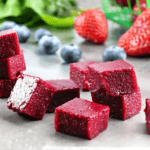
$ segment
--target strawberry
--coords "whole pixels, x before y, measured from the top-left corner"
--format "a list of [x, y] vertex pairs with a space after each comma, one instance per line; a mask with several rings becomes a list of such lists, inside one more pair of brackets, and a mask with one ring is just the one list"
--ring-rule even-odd
[[[123, 6], [128, 6], [127, 0], [115, 0], [117, 3]], [[136, 0], [130, 0], [131, 2], [132, 7], [134, 5]]]
[[137, 56], [150, 55], [150, 10], [148, 9], [149, 10], [145, 10], [136, 20], [132, 27], [123, 35], [121, 37], [118, 42], [118, 46], [122, 47], [125, 51], [126, 51], [127, 55], [132, 56]]
[[[142, 12], [147, 9], [147, 7], [146, 0], [139, 0], [141, 12]], [[134, 12], [135, 11], [138, 11], [138, 8], [136, 3], [133, 7]], [[135, 21], [138, 16], [134, 14], [133, 17], [133, 23]]]
[[76, 31], [79, 35], [87, 40], [88, 40], [94, 43], [101, 44], [105, 42], [107, 38], [108, 34], [108, 30], [107, 21], [105, 16], [100, 10], [96, 9], [87, 9], [83, 14], [79, 15], [75, 21], [74, 26]]

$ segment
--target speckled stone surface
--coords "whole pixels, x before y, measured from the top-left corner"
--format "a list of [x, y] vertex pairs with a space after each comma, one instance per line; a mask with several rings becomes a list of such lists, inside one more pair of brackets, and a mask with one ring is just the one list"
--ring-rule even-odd
[[[138, 58], [127, 57], [127, 62], [134, 66], [137, 77], [138, 85], [140, 86], [142, 98], [142, 108], [141, 112], [132, 118], [128, 120], [124, 121], [120, 121], [115, 119], [109, 119], [108, 127], [106, 131], [102, 133], [98, 136], [90, 141], [83, 139], [59, 133], [56, 132], [54, 128], [54, 113], [50, 114], [46, 113], [42, 121], [37, 121], [28, 119], [17, 114], [13, 112], [7, 108], [7, 99], [0, 99], [0, 149], [3, 150], [42, 150], [57, 149], [62, 150], [63, 147], [88, 147], [86, 148], [93, 147], [101, 148], [106, 147], [111, 147], [111, 149], [116, 149], [116, 147], [145, 147], [143, 146], [149, 147], [150, 137], [146, 131], [146, 126], [145, 115], [143, 111], [145, 107], [145, 99], [150, 97], [150, 57]], [[56, 55], [52, 55], [48, 56], [38, 54], [38, 46], [39, 45], [35, 44], [34, 35], [35, 30], [40, 27], [35, 27], [37, 28], [32, 29], [32, 35], [27, 44], [21, 44], [21, 49], [23, 49], [26, 63], [27, 67], [26, 73], [31, 75], [38, 76], [45, 80], [58, 79], [69, 79], [69, 65], [65, 64], [64, 63], [60, 56], [60, 51], [58, 51]], [[72, 28], [66, 29], [56, 29], [51, 27], [43, 26], [51, 31], [53, 35], [55, 35], [59, 37], [62, 43], [61, 47], [62, 46], [68, 43], [73, 43], [79, 45], [83, 53], [82, 57], [80, 61], [95, 61], [102, 62], [102, 54], [105, 49], [109, 46], [117, 44], [117, 42], [121, 34], [122, 34], [127, 30], [118, 25], [109, 21], [109, 35], [107, 40], [104, 45], [100, 45], [92, 44], [86, 41], [82, 38], [78, 36]], [[87, 8], [98, 6], [100, 6], [100, 0], [82, 0], [78, 0], [78, 4], [82, 7]], [[81, 98], [86, 99], [91, 101], [91, 96], [89, 92], [81, 92]]]

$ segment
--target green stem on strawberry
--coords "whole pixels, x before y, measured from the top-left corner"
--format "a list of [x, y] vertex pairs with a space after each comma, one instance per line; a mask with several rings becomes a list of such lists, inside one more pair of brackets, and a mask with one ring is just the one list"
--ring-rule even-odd
[[138, 15], [139, 15], [139, 12], [137, 11], [133, 11], [133, 14]]
[[92, 9], [98, 9], [99, 11], [99, 7], [98, 6], [94, 8], [84, 9], [79, 7], [78, 10], [79, 11], [71, 11], [71, 13], [73, 17], [77, 17], [82, 14], [86, 12], [87, 10]]
[[150, 8], [150, 0], [146, 0], [147, 6], [147, 8]]
[[[137, 5], [138, 9], [138, 11], [133, 11], [132, 7], [131, 0], [127, 0], [128, 6], [128, 8], [130, 8], [132, 14], [140, 15], [141, 13], [140, 5], [139, 0], [136, 0]], [[119, 5], [119, 4], [114, 1], [116, 0], [109, 0], [109, 1], [112, 6], [116, 6], [121, 8], [122, 9], [125, 7], [121, 5]], [[109, 9], [107, 8], [106, 7], [106, 11], [103, 12], [105, 12]], [[149, 2], [150, 2], [150, 1], [149, 0]], [[105, 8], [105, 7], [104, 6], [104, 8]]]
[[129, 0], [127, 0], [127, 1], [129, 8], [133, 9], [132, 8], [131, 1]]
[[138, 12], [137, 10], [139, 16], [141, 13], [140, 3], [139, 0], [136, 0], [136, 2], [138, 10]]
[[130, 0], [127, 0], [128, 6], [131, 10], [132, 14], [133, 14], [131, 2]]
[[113, 6], [118, 6], [122, 8], [123, 8], [123, 6], [118, 4], [115, 0], [109, 0], [110, 4]]

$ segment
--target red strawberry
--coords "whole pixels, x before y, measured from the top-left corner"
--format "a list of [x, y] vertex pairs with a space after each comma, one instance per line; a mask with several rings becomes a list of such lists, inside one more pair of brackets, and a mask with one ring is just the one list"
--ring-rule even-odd
[[[123, 6], [128, 6], [127, 0], [115, 0], [117, 3]], [[136, 0], [130, 0], [132, 5], [134, 5]]]
[[[141, 12], [142, 12], [147, 9], [147, 7], [146, 0], [139, 0]], [[136, 3], [133, 8], [134, 11], [138, 11], [138, 8]], [[135, 21], [138, 16], [137, 15], [133, 15], [133, 23]]]
[[107, 21], [105, 16], [100, 10], [94, 9], [90, 9], [86, 11], [83, 14], [79, 15], [75, 22], [74, 26], [76, 31], [79, 35], [87, 40], [91, 41], [98, 44], [101, 44], [105, 42], [107, 38], [108, 34], [108, 30]]
[[118, 46], [122, 47], [126, 51], [127, 55], [132, 56], [137, 56], [150, 55], [150, 10], [148, 9], [149, 10], [145, 10], [136, 20], [132, 27], [119, 39]]

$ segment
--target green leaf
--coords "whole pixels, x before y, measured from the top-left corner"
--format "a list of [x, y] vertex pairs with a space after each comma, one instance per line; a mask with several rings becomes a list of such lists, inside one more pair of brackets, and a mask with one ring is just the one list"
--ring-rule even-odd
[[15, 16], [16, 17], [20, 15], [22, 11], [21, 10], [20, 4], [19, 1], [15, 0], [7, 0], [6, 4], [4, 5], [0, 5], [0, 11], [1, 9], [0, 14], [0, 18], [4, 18], [10, 16]]
[[37, 1], [30, 0], [26, 0], [25, 6], [29, 8], [31, 8], [41, 17], [44, 22], [50, 25], [52, 25], [58, 27], [65, 27], [73, 25], [74, 21], [74, 18], [72, 17], [62, 18], [58, 18], [51, 15], [49, 15], [45, 12], [43, 11], [44, 9], [44, 3], [43, 5], [42, 0], [35, 0]]
[[72, 16], [71, 12], [72, 10], [76, 11], [77, 9], [76, 1], [74, 0], [0, 0], [0, 22], [5, 20], [9, 20], [14, 21], [18, 23], [24, 24], [29, 26], [34, 25], [39, 21], [41, 20], [50, 25], [58, 27], [65, 27], [72, 26], [74, 22], [74, 18]]
[[27, 26], [32, 26], [41, 19], [40, 18], [37, 14], [33, 19], [25, 24]]
[[48, 11], [48, 13], [52, 14], [56, 12], [57, 10], [56, 4], [53, 2], [48, 6], [47, 5], [46, 11]]
[[54, 17], [47, 15], [42, 15], [41, 17], [47, 24], [52, 25], [58, 27], [65, 27], [72, 26], [74, 22], [74, 18], [72, 17], [64, 18], [60, 18]]

